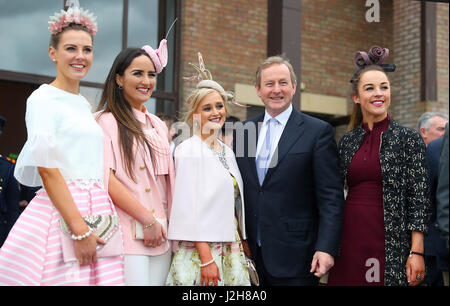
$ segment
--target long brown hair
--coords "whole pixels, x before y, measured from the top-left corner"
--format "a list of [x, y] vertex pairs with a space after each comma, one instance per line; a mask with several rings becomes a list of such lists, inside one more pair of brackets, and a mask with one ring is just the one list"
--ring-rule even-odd
[[[386, 73], [381, 66], [377, 65], [368, 65], [363, 68], [358, 70], [354, 75], [351, 80], [352, 98], [353, 101], [353, 96], [359, 97], [359, 93], [358, 88], [360, 80], [363, 74], [368, 71], [380, 71], [386, 74], [386, 77], [389, 79]], [[363, 118], [361, 109], [361, 105], [357, 103], [354, 103], [352, 112], [349, 123], [347, 127], [347, 131], [353, 130], [361, 125]]]
[[133, 151], [133, 144], [136, 143], [138, 148], [142, 148], [149, 151], [153, 166], [156, 170], [155, 155], [155, 150], [146, 137], [141, 127], [140, 123], [134, 116], [131, 105], [125, 98], [122, 91], [118, 86], [116, 82], [116, 74], [123, 76], [125, 71], [136, 57], [143, 56], [151, 57], [143, 50], [139, 48], [126, 48], [116, 58], [110, 70], [105, 82], [100, 102], [97, 108], [97, 111], [105, 110], [99, 116], [105, 112], [111, 112], [116, 120], [118, 125], [119, 143], [125, 170], [131, 179], [136, 182], [133, 166], [135, 159], [135, 154]]

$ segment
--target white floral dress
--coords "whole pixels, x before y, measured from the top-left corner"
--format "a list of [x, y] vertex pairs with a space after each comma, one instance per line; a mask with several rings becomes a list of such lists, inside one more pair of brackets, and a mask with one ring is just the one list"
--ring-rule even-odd
[[[236, 230], [236, 236], [237, 242], [209, 243], [212, 255], [219, 269], [221, 280], [218, 284], [220, 286], [250, 286], [250, 281], [248, 272], [245, 266], [245, 259], [242, 247]], [[166, 285], [171, 286], [195, 286], [200, 285], [201, 274], [200, 267], [201, 262], [200, 257], [195, 247], [193, 242], [180, 241], [178, 247], [179, 247], [173, 258], [172, 264], [167, 278]]]
[[[245, 257], [238, 230], [238, 222], [235, 217], [235, 232], [236, 242], [210, 242], [209, 244], [212, 255], [219, 269], [221, 281], [217, 282], [219, 286], [250, 286], [250, 280], [248, 271], [245, 264]], [[195, 247], [194, 242], [186, 241], [178, 241], [178, 249], [174, 255], [173, 259], [166, 282], [166, 286], [199, 286], [201, 278], [200, 257]], [[235, 202], [240, 200], [240, 193], [237, 183], [234, 179]], [[241, 203], [236, 203], [237, 215], [241, 213], [239, 208]], [[221, 158], [222, 163], [226, 162]], [[228, 169], [225, 163], [224, 168]]]

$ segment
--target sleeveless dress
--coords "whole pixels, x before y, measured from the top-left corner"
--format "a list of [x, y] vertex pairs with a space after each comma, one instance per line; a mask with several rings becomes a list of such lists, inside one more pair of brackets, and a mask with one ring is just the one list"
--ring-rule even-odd
[[[238, 230], [238, 219], [234, 218], [235, 230], [235, 242], [210, 242], [209, 245], [211, 253], [219, 269], [221, 279], [218, 283], [219, 286], [250, 286], [250, 280], [248, 271], [245, 265], [245, 257]], [[201, 278], [200, 257], [194, 243], [189, 241], [178, 241], [178, 246], [173, 258], [171, 267], [167, 278], [166, 285], [171, 286], [199, 286]], [[241, 218], [241, 198], [239, 188], [237, 183], [233, 176], [235, 205], [235, 211], [238, 218]], [[218, 158], [224, 167], [228, 170], [225, 157], [218, 153]]]
[[[28, 138], [17, 160], [15, 175], [18, 181], [27, 186], [44, 186], [36, 167], [58, 168], [65, 181], [81, 215], [98, 214], [115, 214], [114, 206], [103, 185], [104, 174], [103, 153], [103, 133], [92, 116], [90, 104], [84, 97], [66, 92], [45, 83], [37, 89], [27, 100], [26, 119]], [[97, 263], [80, 267], [77, 262], [64, 263], [60, 238], [60, 222], [61, 216], [51, 201], [45, 189], [41, 189], [16, 222], [0, 252], [0, 285], [123, 285], [123, 256], [99, 258]], [[115, 235], [121, 235], [120, 229]]]
[[334, 267], [329, 271], [328, 286], [384, 286], [385, 258], [385, 233], [382, 177], [379, 153], [381, 142], [381, 134], [389, 128], [389, 116], [383, 120], [375, 123], [371, 132], [365, 123], [362, 127], [366, 133], [362, 145], [355, 154], [349, 166], [347, 175], [348, 189], [344, 217], [340, 256], [336, 259]]

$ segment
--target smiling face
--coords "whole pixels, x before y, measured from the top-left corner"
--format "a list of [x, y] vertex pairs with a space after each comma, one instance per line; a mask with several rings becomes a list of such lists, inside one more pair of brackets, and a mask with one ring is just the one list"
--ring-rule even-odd
[[389, 81], [385, 73], [381, 71], [372, 70], [362, 73], [358, 86], [358, 94], [353, 96], [354, 103], [360, 104], [364, 122], [378, 122], [386, 118], [388, 109], [390, 104], [390, 98], [391, 94]]
[[142, 108], [142, 104], [149, 100], [154, 90], [156, 82], [156, 73], [154, 65], [148, 56], [140, 55], [133, 59], [129, 66], [125, 70], [122, 76], [118, 74], [116, 76], [116, 81], [117, 85], [122, 86], [123, 94], [125, 98], [131, 106], [139, 110]]
[[218, 92], [214, 91], [205, 96], [200, 102], [193, 115], [193, 120], [198, 122], [201, 130], [202, 135], [210, 135], [220, 130], [225, 122], [226, 116], [226, 110], [225, 103], [221, 95]]
[[275, 117], [281, 113], [289, 107], [292, 101], [296, 88], [296, 83], [292, 83], [289, 68], [284, 64], [279, 64], [277, 63], [265, 68], [261, 72], [261, 79], [260, 84], [256, 84], [255, 87], [257, 91], [257, 94], [265, 105], [267, 112], [273, 117]]
[[61, 34], [61, 36], [57, 48], [50, 46], [49, 49], [49, 56], [52, 61], [55, 62], [58, 75], [59, 78], [63, 78], [69, 80], [81, 80], [87, 73], [92, 65], [93, 57], [93, 51], [92, 38], [87, 32], [80, 30], [67, 30]]

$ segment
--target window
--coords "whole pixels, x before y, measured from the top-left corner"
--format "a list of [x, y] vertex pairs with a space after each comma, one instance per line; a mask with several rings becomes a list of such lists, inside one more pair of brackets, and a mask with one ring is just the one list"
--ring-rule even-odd
[[0, 38], [1, 43], [0, 46], [0, 69], [25, 73], [30, 73], [41, 74], [54, 77], [56, 75], [53, 63], [49, 59], [48, 54], [48, 50], [50, 35], [48, 29], [47, 31], [49, 16], [59, 9], [62, 9], [62, 0], [39, 1], [19, 0], [10, 1], [6, 0], [0, 0]]
[[[95, 107], [100, 99], [101, 89], [111, 66], [116, 56], [124, 47], [139, 47], [147, 44], [157, 49], [160, 39], [165, 37], [168, 29], [180, 12], [179, 4], [181, 0], [80, 0], [80, 6], [93, 12], [97, 17], [99, 30], [94, 39], [94, 61], [90, 71], [82, 82], [80, 90]], [[48, 47], [50, 36], [48, 25], [49, 16], [63, 8], [65, 0], [32, 1], [28, 0], [0, 0], [0, 35], [0, 55], [2, 59], [0, 63], [0, 81], [12, 81], [38, 84], [50, 82], [56, 75], [54, 65], [48, 57]], [[173, 115], [177, 108], [178, 98], [176, 76], [178, 64], [175, 54], [176, 46], [175, 27], [167, 38], [168, 42], [169, 62], [163, 73], [158, 76], [156, 89], [152, 98], [145, 104], [150, 112], [164, 112]]]

